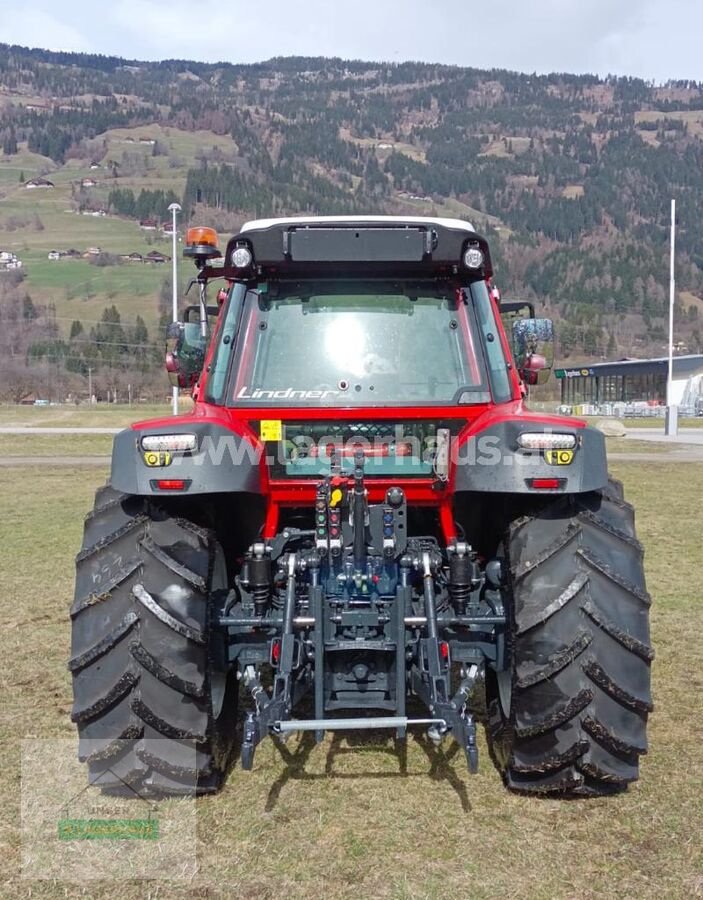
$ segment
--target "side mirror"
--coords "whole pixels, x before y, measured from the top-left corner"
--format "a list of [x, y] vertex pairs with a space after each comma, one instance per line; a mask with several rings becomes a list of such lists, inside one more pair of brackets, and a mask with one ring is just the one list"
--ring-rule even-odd
[[513, 344], [515, 355], [515, 362], [518, 372], [524, 383], [530, 386], [544, 384], [548, 379], [553, 366], [554, 354], [554, 332], [553, 323], [551, 319], [522, 318], [513, 321]]
[[202, 336], [199, 322], [176, 322], [167, 325], [166, 344], [166, 355], [165, 366], [172, 386], [183, 388], [192, 388], [197, 381], [203, 367], [207, 343], [207, 336]]

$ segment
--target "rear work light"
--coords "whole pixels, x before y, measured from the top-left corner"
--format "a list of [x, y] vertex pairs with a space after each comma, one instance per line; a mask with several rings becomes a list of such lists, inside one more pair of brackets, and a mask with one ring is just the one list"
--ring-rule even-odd
[[464, 254], [464, 263], [466, 267], [473, 270], [478, 269], [483, 265], [484, 259], [483, 252], [477, 247], [469, 247]]
[[246, 268], [250, 266], [253, 260], [252, 253], [247, 247], [241, 246], [235, 248], [231, 255], [231, 264], [237, 268]]
[[197, 438], [196, 434], [186, 433], [185, 434], [155, 435], [146, 435], [141, 438], [141, 446], [144, 451], [151, 451], [155, 452], [166, 451], [194, 451], [197, 447]]
[[520, 448], [531, 450], [573, 449], [576, 445], [576, 437], [572, 434], [537, 432], [526, 432], [519, 435], [517, 441]]

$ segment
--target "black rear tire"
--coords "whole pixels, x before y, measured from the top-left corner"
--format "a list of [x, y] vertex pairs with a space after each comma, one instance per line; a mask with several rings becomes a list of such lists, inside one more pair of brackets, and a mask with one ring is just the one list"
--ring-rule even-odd
[[216, 668], [210, 619], [217, 589], [226, 589], [222, 552], [213, 533], [187, 520], [172, 516], [149, 500], [122, 494], [107, 486], [97, 491], [94, 510], [86, 518], [82, 548], [77, 557], [75, 597], [72, 609], [72, 646], [69, 667], [72, 673], [74, 701], [72, 717], [79, 731], [79, 758], [88, 764], [90, 781], [109, 791], [155, 794], [183, 794], [211, 792], [220, 788], [232, 761], [238, 690], [235, 680]]
[[490, 680], [488, 737], [492, 755], [509, 789], [586, 797], [618, 792], [639, 777], [639, 756], [646, 752], [646, 724], [651, 707], [650, 668], [654, 655], [649, 638], [649, 605], [643, 569], [643, 550], [635, 535], [633, 506], [625, 502], [621, 484], [611, 479], [606, 489], [581, 495], [557, 497], [533, 514], [515, 519], [504, 540], [512, 599], [509, 604], [511, 669], [508, 689], [498, 690], [498, 679]]

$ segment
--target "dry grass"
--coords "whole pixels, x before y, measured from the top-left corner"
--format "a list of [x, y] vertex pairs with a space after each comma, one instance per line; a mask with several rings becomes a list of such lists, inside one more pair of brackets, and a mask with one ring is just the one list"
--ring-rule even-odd
[[[665, 425], [665, 421], [663, 417], [644, 417], [640, 418], [626, 418], [623, 423], [627, 429], [648, 428], [656, 428], [664, 432]], [[680, 428], [699, 428], [703, 427], [703, 417], [691, 417], [689, 418], [680, 418], [678, 424]]]
[[678, 110], [670, 111], [648, 110], [635, 111], [634, 118], [636, 123], [646, 121], [650, 122], [657, 121], [673, 120], [686, 122], [688, 126], [689, 134], [694, 135], [703, 136], [703, 113], [699, 110]]
[[703, 314], [703, 298], [700, 297], [688, 291], [680, 291], [678, 297], [685, 311], [692, 307], [697, 309], [699, 315]]
[[37, 457], [54, 457], [58, 451], [63, 456], [110, 456], [112, 451], [113, 436], [109, 435], [14, 435], [0, 434], [0, 457], [26, 458]]
[[[151, 418], [171, 416], [171, 406], [166, 404], [136, 404], [132, 406], [121, 404], [107, 404], [103, 403], [95, 406], [77, 406], [68, 404], [48, 407], [36, 406], [0, 405], [0, 427], [76, 427], [123, 428], [136, 421]], [[179, 413], [186, 413], [192, 409], [192, 401], [186, 396], [180, 398]]]
[[482, 759], [479, 775], [468, 777], [462, 755], [449, 748], [438, 754], [419, 738], [409, 740], [406, 764], [389, 739], [328, 739], [320, 748], [294, 737], [283, 753], [268, 740], [260, 747], [252, 774], [235, 769], [222, 795], [198, 800], [199, 872], [190, 883], [141, 882], [72, 884], [22, 881], [18, 873], [19, 741], [25, 736], [72, 737], [70, 680], [65, 667], [69, 638], [67, 614], [72, 589], [73, 556], [79, 544], [82, 518], [104, 473], [98, 470], [53, 470], [29, 477], [26, 470], [0, 470], [0, 488], [3, 498], [0, 642], [3, 705], [0, 714], [0, 796], [5, 810], [0, 835], [6, 845], [0, 864], [3, 896], [42, 897], [148, 897], [333, 898], [531, 898], [690, 897], [700, 895], [701, 743], [695, 732], [700, 713], [701, 651], [697, 638], [703, 628], [697, 578], [703, 561], [697, 528], [703, 499], [703, 480], [694, 465], [632, 464], [614, 466], [638, 510], [639, 531], [647, 549], [648, 582], [655, 599], [652, 621], [657, 657], [654, 668], [655, 711], [650, 728], [651, 752], [643, 761], [642, 780], [623, 796], [591, 802], [562, 802], [514, 796], [505, 792], [481, 741]]

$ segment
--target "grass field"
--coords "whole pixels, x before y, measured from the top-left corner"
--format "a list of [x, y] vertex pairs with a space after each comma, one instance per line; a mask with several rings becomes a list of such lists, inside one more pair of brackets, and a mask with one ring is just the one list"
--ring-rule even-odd
[[14, 435], [0, 434], [0, 457], [51, 457], [56, 455], [58, 449], [62, 456], [110, 456], [114, 437], [110, 435], [77, 434], [65, 435]]
[[[640, 417], [636, 418], [628, 418], [616, 421], [621, 422], [626, 430], [634, 429], [649, 428], [660, 429], [663, 434], [665, 427], [665, 419], [662, 417]], [[703, 427], [703, 417], [687, 417], [678, 419], [679, 428], [696, 428]], [[602, 416], [590, 417], [586, 416], [578, 418], [583, 418], [588, 424], [594, 424], [608, 420]]]
[[[665, 426], [664, 419], [633, 418], [624, 420], [625, 427], [628, 429], [647, 428], [659, 428], [663, 433]], [[681, 418], [678, 423], [680, 428], [703, 428], [703, 417], [697, 417], [693, 418]]]
[[[420, 737], [409, 740], [405, 768], [391, 741], [382, 736], [356, 741], [329, 738], [320, 748], [294, 736], [283, 753], [269, 740], [260, 746], [252, 774], [236, 768], [222, 794], [197, 801], [199, 871], [187, 884], [127, 881], [116, 888], [124, 900], [142, 897], [333, 898], [688, 898], [703, 895], [700, 836], [703, 829], [700, 797], [703, 751], [696, 730], [700, 715], [701, 643], [692, 637], [703, 630], [698, 574], [703, 563], [700, 536], [691, 524], [700, 520], [703, 492], [699, 466], [631, 463], [613, 466], [638, 510], [639, 531], [645, 545], [649, 587], [653, 595], [652, 624], [657, 657], [653, 671], [656, 709], [651, 720], [649, 755], [643, 758], [642, 780], [623, 796], [588, 802], [563, 802], [525, 798], [505, 793], [481, 740], [482, 757], [479, 775], [469, 778], [462, 755], [448, 747], [437, 753]], [[1, 736], [0, 797], [5, 814], [0, 821], [2, 895], [10, 897], [113, 897], [116, 885], [105, 882], [78, 884], [22, 881], [18, 873], [19, 740], [27, 736], [72, 738], [70, 678], [66, 669], [74, 555], [79, 545], [83, 516], [106, 473], [98, 469], [37, 471], [17, 468], [0, 470], [4, 514], [0, 530], [4, 556], [0, 579]]]
[[[196, 165], [198, 154], [216, 149], [222, 159], [230, 159], [238, 150], [231, 138], [207, 132], [187, 132], [153, 125], [135, 130], [117, 129], [105, 132], [95, 143], [95, 159], [103, 164], [99, 170], [89, 169], [90, 160], [69, 160], [62, 166], [23, 149], [14, 157], [0, 158], [0, 250], [11, 250], [22, 259], [26, 289], [36, 303], [55, 305], [60, 332], [67, 334], [72, 320], [81, 319], [87, 332], [106, 306], [116, 304], [125, 323], [132, 323], [139, 314], [151, 329], [158, 321], [157, 298], [162, 281], [170, 275], [170, 265], [125, 264], [98, 268], [85, 259], [49, 261], [47, 255], [51, 249], [84, 251], [94, 245], [111, 254], [147, 253], [154, 248], [170, 256], [172, 239], [160, 239], [157, 233], [141, 231], [136, 221], [113, 216], [97, 217], [76, 214], [72, 192], [83, 177], [92, 176], [98, 185], [87, 190], [96, 206], [107, 208], [109, 191], [114, 187], [131, 188], [138, 194], [141, 189], [183, 192], [188, 167]], [[20, 174], [27, 180], [41, 173], [54, 183], [54, 189], [26, 190], [20, 181]], [[122, 175], [115, 180], [103, 165], [109, 159], [121, 163]], [[152, 145], [137, 143], [140, 136], [158, 141], [163, 153], [152, 157]], [[191, 275], [191, 267], [181, 266], [183, 289]], [[162, 220], [170, 219], [167, 209], [163, 209]]]
[[[171, 406], [164, 404], [136, 404], [132, 406], [121, 404], [109, 404], [103, 403], [92, 407], [68, 405], [46, 407], [36, 406], [0, 405], [0, 427], [93, 427], [122, 428], [138, 420], [171, 415]], [[181, 397], [179, 403], [179, 412], [184, 413], [193, 408], [189, 398]]]

